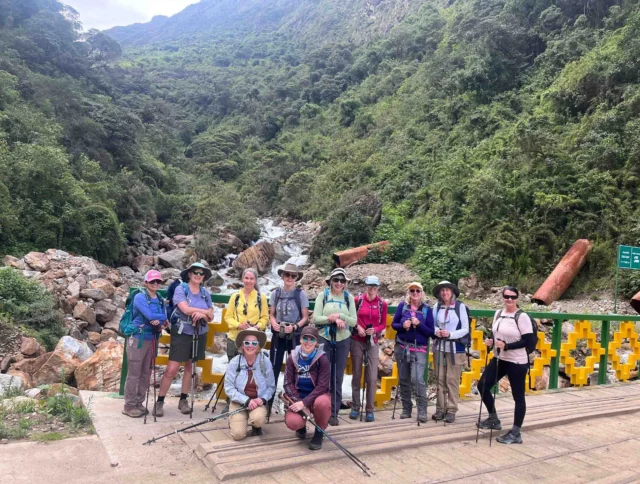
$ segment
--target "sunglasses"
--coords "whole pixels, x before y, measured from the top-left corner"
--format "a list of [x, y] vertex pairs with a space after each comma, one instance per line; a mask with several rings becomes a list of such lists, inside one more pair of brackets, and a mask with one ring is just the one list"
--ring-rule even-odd
[[297, 276], [297, 274], [285, 272], [282, 273], [282, 278], [296, 278]]
[[303, 336], [302, 338], [302, 342], [307, 343], [316, 343], [317, 341], [315, 337], [307, 336]]
[[503, 295], [503, 298], [507, 300], [517, 300], [518, 298], [518, 296], [516, 295]]
[[248, 313], [248, 307], [247, 303], [244, 303], [243, 308], [243, 313], [246, 317]]
[[418, 294], [422, 292], [420, 289], [410, 289], [409, 292], [413, 294]]
[[154, 280], [146, 282], [151, 285], [161, 285], [162, 283], [162, 281], [160, 280]]
[[247, 340], [243, 341], [243, 345], [246, 347], [257, 347], [259, 343], [259, 342], [255, 340], [253, 341], [245, 341]]
[[197, 276], [204, 276], [205, 272], [203, 271], [192, 271], [191, 273]]
[[370, 284], [365, 286], [368, 288], [376, 288], [376, 290], [379, 286], [374, 284]]
[[332, 282], [335, 283], [344, 284], [346, 283], [346, 279], [334, 278], [336, 279], [332, 279]]

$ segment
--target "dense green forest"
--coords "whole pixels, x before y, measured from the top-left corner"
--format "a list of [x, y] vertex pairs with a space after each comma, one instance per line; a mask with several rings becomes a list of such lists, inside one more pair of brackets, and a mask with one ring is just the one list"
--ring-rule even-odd
[[[528, 283], [547, 273], [577, 237], [595, 242], [585, 274], [589, 280], [607, 280], [613, 270], [617, 243], [640, 245], [640, 209], [637, 194], [640, 169], [640, 10], [636, 0], [458, 0], [452, 1], [204, 0], [172, 18], [157, 17], [151, 23], [81, 34], [76, 13], [53, 0], [0, 0], [0, 251], [12, 252], [54, 245], [115, 261], [128, 233], [139, 223], [163, 223], [177, 231], [208, 230], [219, 224], [230, 224], [247, 240], [255, 236], [255, 214], [321, 219], [326, 227], [313, 250], [316, 257], [325, 257], [331, 249], [390, 238], [392, 250], [371, 259], [409, 261], [426, 282], [445, 277], [453, 279], [472, 271], [489, 280]], [[639, 288], [640, 280], [626, 279], [627, 290]]]

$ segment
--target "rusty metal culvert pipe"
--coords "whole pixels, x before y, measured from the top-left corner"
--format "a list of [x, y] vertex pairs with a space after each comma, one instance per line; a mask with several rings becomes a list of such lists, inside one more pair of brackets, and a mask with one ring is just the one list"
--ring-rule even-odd
[[376, 243], [340, 251], [333, 254], [333, 260], [336, 267], [345, 268], [366, 257], [371, 250], [386, 250], [390, 245], [389, 241], [382, 241]]
[[634, 295], [630, 302], [630, 304], [634, 310], [635, 309], [639, 314], [640, 312], [640, 292], [638, 292], [638, 293]]
[[560, 298], [569, 286], [585, 264], [587, 255], [592, 246], [591, 242], [586, 239], [578, 239], [572, 246], [555, 268], [542, 285], [536, 292], [532, 298], [532, 302], [540, 304], [549, 305]]

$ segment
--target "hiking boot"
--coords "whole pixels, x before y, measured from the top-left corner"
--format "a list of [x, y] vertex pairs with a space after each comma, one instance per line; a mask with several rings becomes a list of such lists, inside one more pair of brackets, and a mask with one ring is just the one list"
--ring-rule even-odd
[[333, 416], [328, 420], [328, 424], [332, 426], [337, 426], [339, 425], [339, 421], [337, 416]]
[[493, 416], [489, 416], [489, 417], [478, 424], [477, 422], [476, 425], [481, 429], [487, 429], [500, 430], [502, 429], [500, 420], [497, 417]]
[[403, 410], [400, 416], [400, 419], [404, 419], [411, 418], [411, 410], [403, 409]]
[[428, 420], [427, 413], [419, 413], [418, 416], [418, 421], [422, 423], [426, 423]]
[[156, 402], [153, 409], [152, 414], [153, 415], [157, 417], [163, 417], [164, 415], [163, 409], [164, 403], [164, 401], [159, 401], [157, 402]]
[[358, 409], [352, 408], [351, 412], [349, 414], [349, 418], [353, 420], [357, 420], [359, 417], [359, 413], [360, 413]]
[[122, 413], [127, 416], [134, 418], [138, 418], [144, 416], [145, 412], [140, 410], [136, 407], [124, 407]]
[[307, 430], [306, 427], [303, 427], [303, 428], [296, 430], [295, 434], [299, 439], [303, 440], [305, 439], [307, 434]]
[[221, 414], [224, 414], [229, 412], [229, 405], [230, 405], [228, 401], [223, 409], [222, 408]]
[[444, 412], [438, 410], [432, 415], [432, 419], [435, 421], [439, 421], [444, 419], [445, 417], [445, 416]]
[[252, 431], [251, 436], [261, 436], [263, 435], [263, 431], [261, 427], [252, 427]]
[[323, 440], [323, 434], [317, 428], [310, 442], [309, 447], [310, 450], [317, 450], [321, 449]]
[[374, 422], [375, 420], [374, 413], [372, 412], [367, 412], [366, 411], [365, 422]]
[[497, 442], [505, 444], [522, 444], [523, 442], [520, 433], [515, 433], [513, 429], [505, 434], [496, 438]]
[[149, 413], [145, 406], [140, 403], [136, 405], [136, 408], [141, 411], [145, 414], [147, 414]]
[[455, 414], [451, 413], [447, 413], [444, 418], [444, 422], [447, 423], [454, 423], [455, 421]]
[[349, 403], [345, 402], [341, 402], [340, 405], [340, 410], [346, 410], [351, 408], [351, 405]]
[[191, 412], [191, 408], [187, 400], [185, 399], [180, 399], [179, 402], [178, 407], [179, 411], [183, 414], [190, 414]]

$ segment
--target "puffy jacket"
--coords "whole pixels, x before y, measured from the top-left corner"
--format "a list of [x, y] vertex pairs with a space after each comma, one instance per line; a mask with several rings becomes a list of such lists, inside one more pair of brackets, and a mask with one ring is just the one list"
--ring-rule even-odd
[[[242, 405], [247, 404], [250, 399], [244, 392], [248, 379], [248, 364], [243, 354], [239, 354], [231, 360], [227, 369], [224, 382], [224, 389], [227, 396], [233, 401]], [[253, 375], [256, 382], [258, 397], [264, 400], [265, 403], [273, 397], [276, 387], [272, 365], [269, 359], [261, 352], [257, 357], [253, 365]]]
[[397, 332], [396, 340], [402, 344], [412, 344], [417, 341], [418, 346], [427, 346], [427, 339], [434, 335], [434, 324], [433, 315], [427, 303], [423, 303], [416, 312], [415, 316], [421, 323], [415, 328], [412, 326], [409, 330], [404, 329], [403, 324], [405, 321], [411, 318], [411, 314], [410, 309], [405, 306], [404, 300], [398, 306], [392, 324], [393, 329]]
[[[314, 403], [316, 398], [322, 395], [329, 393], [331, 368], [329, 360], [323, 349], [323, 345], [320, 345], [311, 363], [309, 373], [315, 389], [306, 397], [302, 400], [307, 409]], [[297, 346], [291, 353], [286, 364], [284, 386], [284, 392], [296, 402], [301, 400], [297, 387], [298, 379], [298, 357], [300, 350], [300, 346]]]

